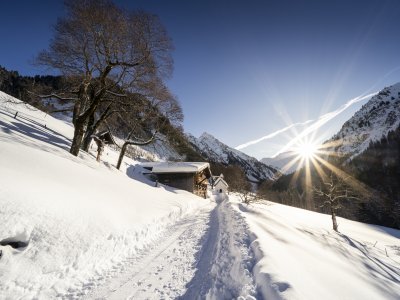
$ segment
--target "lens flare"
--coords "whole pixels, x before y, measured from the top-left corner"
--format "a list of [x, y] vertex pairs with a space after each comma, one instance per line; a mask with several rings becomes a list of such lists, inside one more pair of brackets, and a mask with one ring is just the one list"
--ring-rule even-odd
[[294, 149], [297, 155], [301, 158], [306, 160], [310, 160], [312, 158], [317, 154], [318, 150], [319, 147], [315, 144], [306, 142], [308, 143], [302, 143], [300, 144]]

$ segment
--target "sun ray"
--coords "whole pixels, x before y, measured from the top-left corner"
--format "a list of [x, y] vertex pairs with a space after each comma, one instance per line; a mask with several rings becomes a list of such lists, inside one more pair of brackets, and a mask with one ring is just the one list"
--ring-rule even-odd
[[298, 161], [298, 166], [301, 166], [301, 162], [299, 162], [301, 159], [301, 157], [299, 156], [294, 156], [293, 159], [292, 159], [281, 168], [282, 172], [285, 173], [293, 166], [297, 163]]
[[325, 160], [320, 157], [316, 156], [315, 158], [323, 165], [328, 168], [328, 170], [332, 171], [335, 175], [341, 178], [346, 180], [346, 184], [347, 182], [354, 190], [359, 192], [362, 194], [369, 194], [369, 192], [365, 185], [361, 183], [361, 182], [350, 175], [344, 171], [338, 168], [332, 164]]
[[310, 165], [310, 159], [306, 159], [305, 164], [305, 182], [306, 186], [305, 190], [306, 194], [306, 204], [308, 209], [314, 210], [313, 204], [312, 189], [312, 179]]
[[[292, 177], [290, 184], [291, 185], [293, 185], [297, 180], [300, 174], [301, 168], [297, 168], [295, 172]], [[304, 158], [302, 157], [298, 157], [300, 161], [299, 163], [300, 167], [304, 162]]]
[[327, 175], [319, 163], [316, 157], [313, 157], [312, 161], [313, 165], [319, 176], [324, 182], [328, 177]]

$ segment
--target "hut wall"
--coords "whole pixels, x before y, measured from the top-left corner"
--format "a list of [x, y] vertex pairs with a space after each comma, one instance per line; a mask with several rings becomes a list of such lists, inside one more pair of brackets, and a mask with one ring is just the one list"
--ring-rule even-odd
[[194, 191], [194, 174], [158, 174], [157, 177], [159, 182], [163, 184], [180, 189], [188, 191], [193, 193]]
[[228, 189], [227, 186], [220, 181], [214, 186], [214, 190], [218, 192], [219, 192], [221, 189], [223, 193], [227, 193]]

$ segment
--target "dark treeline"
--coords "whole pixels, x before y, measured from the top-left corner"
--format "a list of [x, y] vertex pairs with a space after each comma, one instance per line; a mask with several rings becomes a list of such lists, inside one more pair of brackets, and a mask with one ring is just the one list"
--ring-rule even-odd
[[370, 144], [367, 150], [349, 162], [346, 168], [358, 179], [377, 191], [378, 197], [371, 202], [363, 204], [360, 211], [363, 219], [370, 222], [393, 227], [400, 228], [400, 126], [394, 131], [389, 132], [387, 137], [384, 137], [379, 141]]
[[0, 67], [0, 90], [14, 97], [27, 102], [37, 108], [44, 109], [43, 102], [38, 99], [37, 97], [33, 97], [29, 92], [35, 90], [60, 90], [63, 84], [63, 80], [62, 76], [43, 75], [29, 76], [25, 76], [21, 75], [16, 71], [10, 71], [1, 66]]

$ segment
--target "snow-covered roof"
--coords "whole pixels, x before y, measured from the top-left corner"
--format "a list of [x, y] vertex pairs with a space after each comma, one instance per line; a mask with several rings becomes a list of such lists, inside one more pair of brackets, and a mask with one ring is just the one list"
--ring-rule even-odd
[[220, 182], [226, 186], [229, 187], [229, 186], [225, 180], [221, 177], [217, 177], [219, 178], [215, 179], [214, 183], [214, 187], [216, 185]]
[[157, 163], [149, 163], [143, 164], [143, 167], [147, 168], [152, 170], [152, 172], [157, 174], [162, 173], [196, 173], [210, 167], [209, 163], [203, 162], [159, 162]]

